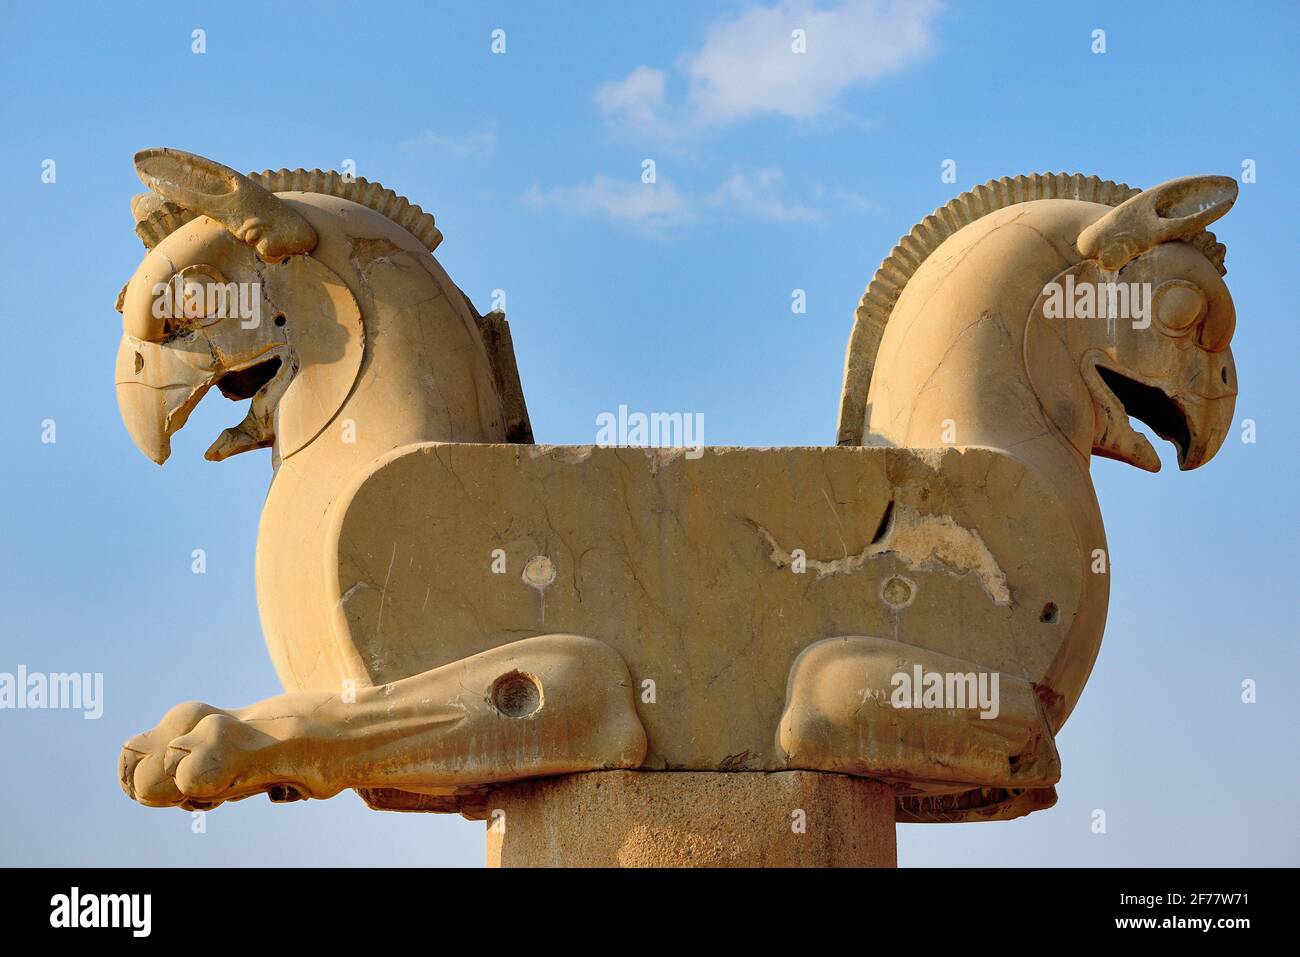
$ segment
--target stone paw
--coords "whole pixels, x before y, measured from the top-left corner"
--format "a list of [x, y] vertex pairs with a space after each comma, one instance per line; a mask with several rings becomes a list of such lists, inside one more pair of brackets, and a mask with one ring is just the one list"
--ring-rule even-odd
[[[776, 745], [791, 767], [907, 782], [910, 786], [1029, 788], [1048, 788], [1060, 779], [1060, 760], [1033, 686], [1022, 677], [994, 672], [979, 665], [892, 640], [863, 636], [850, 636], [817, 641], [797, 657], [788, 680], [786, 707], [778, 730]], [[934, 702], [899, 690], [911, 687], [899, 677], [936, 692]], [[946, 700], [949, 692], [957, 692], [957, 700]]]
[[[321, 795], [327, 788], [308, 784], [294, 771], [290, 753], [300, 738], [295, 718], [247, 720], [234, 713], [193, 701], [172, 708], [157, 727], [131, 739], [122, 748], [119, 779], [126, 794], [140, 803], [156, 807], [177, 806], [190, 810], [208, 810], [226, 802], [266, 791], [273, 801], [290, 801]], [[266, 727], [276, 724], [274, 735]]]

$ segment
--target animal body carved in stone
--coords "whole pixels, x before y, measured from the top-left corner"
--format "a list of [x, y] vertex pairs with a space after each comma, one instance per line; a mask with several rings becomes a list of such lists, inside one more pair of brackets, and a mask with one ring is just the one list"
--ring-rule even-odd
[[[211, 460], [270, 446], [274, 475], [259, 527], [256, 572], [263, 631], [286, 694], [238, 711], [183, 704], [122, 750], [122, 786], [141, 803], [202, 808], [264, 792], [281, 801], [358, 789], [374, 807], [479, 813], [491, 787], [522, 779], [604, 769], [842, 772], [891, 784], [900, 821], [1006, 819], [1051, 805], [1061, 770], [1054, 738], [1081, 695], [1101, 642], [1110, 579], [1104, 531], [1087, 466], [1095, 453], [1154, 471], [1160, 463], [1130, 414], [1177, 444], [1181, 469], [1205, 464], [1228, 434], [1237, 386], [1230, 348], [1235, 315], [1223, 277], [1223, 248], [1204, 229], [1236, 200], [1232, 179], [1196, 176], [1140, 191], [1083, 176], [1020, 176], [966, 192], [904, 237], [866, 291], [850, 340], [837, 445], [821, 448], [676, 450], [535, 446], [505, 318], [479, 315], [432, 255], [442, 237], [431, 216], [379, 185], [313, 170], [244, 175], [191, 154], [155, 148], [135, 157], [149, 191], [132, 205], [148, 254], [118, 300], [125, 327], [115, 375], [122, 416], [139, 449], [160, 464], [192, 409], [212, 387], [251, 406], [207, 451]], [[1095, 289], [1110, 299], [1121, 284], [1134, 292], [1132, 315], [1060, 317], [1061, 289]]]

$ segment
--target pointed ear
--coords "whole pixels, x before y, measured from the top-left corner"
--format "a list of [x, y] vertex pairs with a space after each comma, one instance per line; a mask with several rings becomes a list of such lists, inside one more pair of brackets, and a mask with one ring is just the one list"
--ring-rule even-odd
[[1175, 179], [1139, 193], [1110, 211], [1080, 233], [1077, 243], [1080, 252], [1085, 258], [1097, 260], [1106, 270], [1118, 270], [1134, 258], [1161, 243], [1194, 235], [1225, 214], [1235, 202], [1238, 192], [1237, 181], [1227, 176], [1207, 175]]
[[164, 148], [154, 148], [137, 153], [134, 160], [137, 173], [146, 186], [165, 199], [195, 213], [208, 216], [224, 225], [238, 239], [255, 248], [263, 261], [276, 262], [288, 256], [310, 251], [318, 241], [314, 229], [275, 195], [229, 167], [186, 152]]

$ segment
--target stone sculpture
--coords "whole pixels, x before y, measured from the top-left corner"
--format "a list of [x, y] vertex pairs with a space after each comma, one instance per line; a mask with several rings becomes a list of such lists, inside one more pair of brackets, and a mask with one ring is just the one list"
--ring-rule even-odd
[[[240, 710], [184, 703], [122, 750], [121, 784], [140, 803], [203, 809], [265, 791], [275, 801], [328, 797], [351, 787], [375, 808], [458, 812], [491, 820], [502, 808], [520, 837], [489, 839], [497, 863], [893, 863], [893, 821], [1003, 820], [1051, 806], [1061, 769], [1053, 739], [1077, 702], [1101, 644], [1110, 562], [1087, 463], [1093, 453], [1156, 471], [1160, 463], [1129, 415], [1175, 443], [1183, 470], [1213, 457], [1231, 425], [1236, 389], [1223, 249], [1206, 229], [1237, 197], [1230, 177], [1192, 176], [1142, 191], [1085, 176], [1037, 175], [998, 180], [964, 194], [918, 224], [885, 261], [863, 296], [849, 344], [837, 447], [678, 450], [535, 446], [504, 315], [480, 316], [431, 255], [442, 238], [432, 217], [380, 185], [315, 169], [248, 174], [172, 149], [139, 152], [135, 167], [150, 190], [132, 204], [147, 255], [118, 300], [125, 328], [115, 373], [122, 418], [140, 450], [161, 464], [190, 412], [212, 386], [251, 408], [207, 450], [211, 460], [270, 446], [275, 473], [259, 527], [256, 586], [265, 636], [286, 694]], [[851, 852], [778, 847], [797, 799], [800, 814], [818, 807]], [[580, 848], [541, 826], [610, 810], [624, 818]], [[1094, 292], [1067, 299], [1101, 315], [1061, 318], [1062, 290]], [[755, 836], [755, 812], [765, 806], [780, 826]]]

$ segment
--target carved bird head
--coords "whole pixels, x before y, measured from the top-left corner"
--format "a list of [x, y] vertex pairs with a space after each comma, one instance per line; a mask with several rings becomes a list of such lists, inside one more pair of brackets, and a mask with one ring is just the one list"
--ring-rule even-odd
[[1227, 212], [1237, 197], [1236, 181], [1224, 176], [1195, 176], [1174, 180], [1144, 191], [1111, 210], [1079, 234], [1077, 245], [1085, 260], [1073, 275], [1076, 290], [1084, 290], [1074, 303], [1085, 302], [1091, 283], [1094, 312], [1104, 312], [1105, 323], [1071, 323], [1081, 341], [1081, 373], [1092, 397], [1096, 421], [1092, 452], [1158, 472], [1160, 461], [1147, 439], [1129, 425], [1131, 415], [1177, 447], [1179, 467], [1185, 471], [1207, 463], [1222, 445], [1232, 423], [1238, 384], [1230, 344], [1235, 326], [1235, 308], [1222, 275], [1222, 246], [1204, 250], [1186, 241]]
[[282, 458], [311, 440], [337, 408], [355, 377], [360, 360], [360, 315], [354, 297], [337, 275], [310, 256], [319, 236], [305, 214], [307, 206], [277, 195], [223, 165], [178, 150], [149, 149], [135, 155], [136, 171], [151, 191], [132, 203], [138, 221], [166, 209], [175, 211], [174, 228], [151, 249], [118, 299], [125, 329], [117, 359], [115, 380], [122, 419], [139, 449], [159, 465], [170, 455], [170, 439], [213, 385], [229, 399], [252, 399], [245, 420], [223, 432], [205, 454], [214, 461], [277, 442]]
[[1179, 467], [1185, 471], [1207, 463], [1221, 446], [1232, 424], [1238, 385], [1230, 345], [1235, 325], [1235, 309], [1223, 277], [1223, 248], [1203, 227], [1226, 213], [1236, 198], [1236, 182], [1223, 176], [1199, 176], [1174, 180], [1138, 193], [1114, 208], [1094, 215], [1077, 225], [1076, 254], [1065, 257], [1071, 264], [1047, 283], [1032, 310], [1026, 345], [1026, 367], [1041, 406], [1080, 452], [1120, 460], [1152, 472], [1160, 470], [1160, 459], [1148, 439], [1129, 423], [1136, 418], [1177, 448]]

